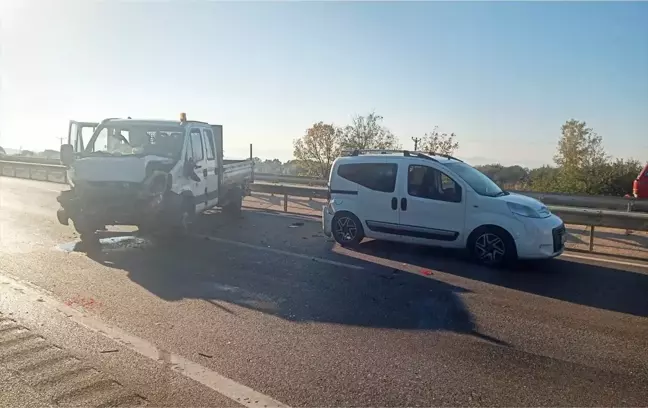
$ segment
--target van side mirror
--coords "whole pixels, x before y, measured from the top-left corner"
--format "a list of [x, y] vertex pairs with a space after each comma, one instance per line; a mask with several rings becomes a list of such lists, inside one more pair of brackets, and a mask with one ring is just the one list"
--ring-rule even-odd
[[60, 148], [60, 160], [62, 164], [66, 166], [70, 166], [74, 161], [74, 149], [72, 145], [70, 144], [63, 144]]

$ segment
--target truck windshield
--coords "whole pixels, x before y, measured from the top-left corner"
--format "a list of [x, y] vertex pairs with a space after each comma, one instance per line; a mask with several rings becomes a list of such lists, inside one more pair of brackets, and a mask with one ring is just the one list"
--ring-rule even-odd
[[99, 125], [83, 152], [83, 156], [93, 155], [128, 156], [155, 155], [178, 159], [182, 149], [184, 138], [184, 130], [181, 126], [158, 125], [119, 124], [115, 125], [108, 123]]
[[495, 197], [505, 195], [507, 194], [494, 182], [487, 176], [473, 167], [462, 162], [451, 162], [444, 165], [458, 175], [480, 195]]

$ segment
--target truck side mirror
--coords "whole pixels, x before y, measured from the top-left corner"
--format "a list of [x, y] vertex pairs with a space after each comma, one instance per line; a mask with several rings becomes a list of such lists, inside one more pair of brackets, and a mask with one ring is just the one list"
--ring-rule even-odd
[[185, 177], [186, 177], [194, 181], [200, 181], [200, 177], [196, 174], [195, 169], [196, 171], [196, 166], [195, 161], [191, 158], [187, 158], [184, 163], [183, 170]]
[[70, 144], [63, 144], [60, 148], [60, 160], [62, 164], [66, 166], [70, 166], [74, 161], [74, 149], [72, 145]]

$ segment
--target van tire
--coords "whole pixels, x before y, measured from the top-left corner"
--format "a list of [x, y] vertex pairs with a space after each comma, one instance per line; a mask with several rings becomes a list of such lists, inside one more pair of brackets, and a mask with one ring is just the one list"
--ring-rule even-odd
[[337, 212], [332, 219], [331, 226], [332, 235], [337, 243], [344, 247], [354, 247], [360, 244], [360, 243], [364, 238], [364, 232], [361, 221], [353, 214], [349, 212], [343, 211], [341, 212]]
[[511, 235], [507, 231], [500, 227], [494, 226], [482, 226], [473, 231], [469, 237], [467, 247], [473, 259], [479, 264], [490, 267], [500, 267], [509, 266], [517, 260], [517, 252], [515, 243]]

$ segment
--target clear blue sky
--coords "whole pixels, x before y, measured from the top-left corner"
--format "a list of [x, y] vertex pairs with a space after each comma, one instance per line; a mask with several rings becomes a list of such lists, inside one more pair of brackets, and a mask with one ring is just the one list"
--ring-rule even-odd
[[603, 138], [609, 153], [615, 156], [648, 160], [648, 3], [530, 3], [440, 3], [259, 3], [153, 2], [137, 3], [4, 0], [1, 6], [2, 32], [0, 145], [15, 148], [58, 148], [58, 138], [66, 134], [68, 119], [93, 120], [118, 116], [176, 118], [183, 110], [191, 118], [224, 125], [226, 156], [244, 156], [251, 141], [258, 157], [288, 159], [292, 156], [292, 140], [302, 135], [307, 127], [320, 120], [344, 126], [353, 116], [374, 110], [385, 117], [384, 123], [410, 148], [412, 136], [420, 136], [438, 124], [442, 131], [457, 132], [461, 145], [458, 155], [479, 164], [487, 161], [534, 166], [551, 162], [562, 123], [571, 118], [587, 121]]

